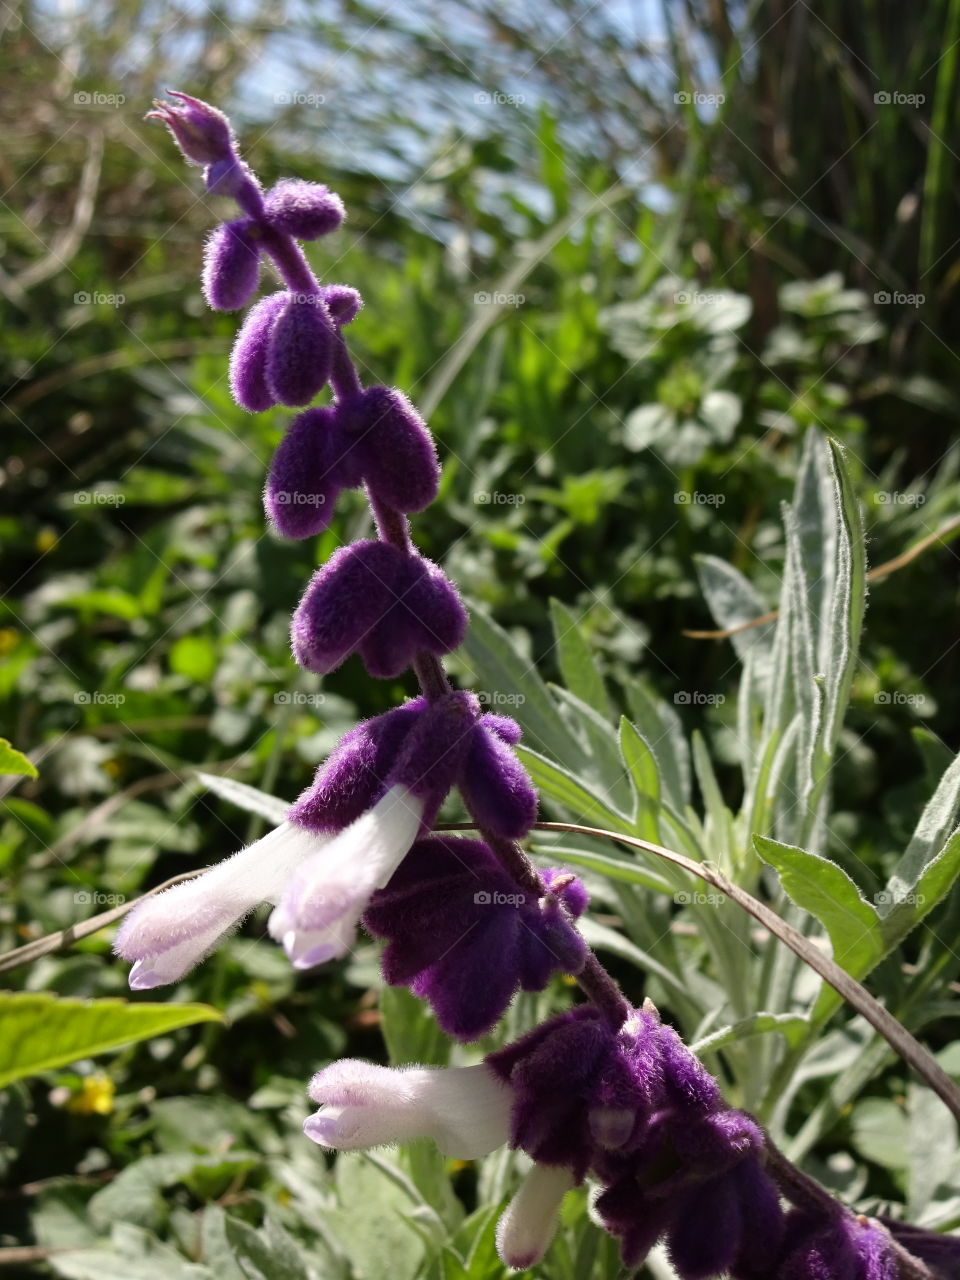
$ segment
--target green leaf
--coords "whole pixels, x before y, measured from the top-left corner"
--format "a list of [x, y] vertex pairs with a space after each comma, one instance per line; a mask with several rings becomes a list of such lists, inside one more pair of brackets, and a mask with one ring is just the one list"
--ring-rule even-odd
[[477, 685], [489, 694], [514, 695], [518, 700], [511, 704], [515, 718], [522, 724], [526, 737], [538, 747], [568, 761], [572, 751], [579, 764], [579, 747], [560, 715], [534, 665], [518, 652], [505, 632], [475, 608], [471, 614], [471, 623], [464, 645], [464, 651], [472, 665]]
[[310, 1274], [297, 1246], [288, 1234], [268, 1216], [261, 1231], [256, 1230], [238, 1218], [227, 1216], [224, 1225], [227, 1239], [234, 1249], [234, 1256], [247, 1280], [310, 1280]]
[[[755, 834], [754, 843], [760, 857], [778, 871], [784, 889], [795, 904], [818, 919], [828, 932], [835, 962], [855, 977], [868, 972], [883, 956], [887, 948], [877, 912], [862, 896], [858, 888], [842, 868], [829, 860], [816, 854]], [[824, 988], [815, 1016], [822, 1015], [825, 1004], [832, 1006], [839, 997], [830, 989]]]
[[222, 1021], [222, 1015], [214, 1008], [201, 1004], [135, 1004], [115, 999], [91, 1000], [63, 999], [47, 994], [1, 992], [0, 997], [0, 1088], [13, 1081], [132, 1043], [151, 1038], [197, 1022]]
[[258, 815], [277, 825], [285, 821], [290, 808], [289, 803], [251, 786], [225, 776], [215, 775], [200, 771], [196, 775], [206, 788], [224, 799], [244, 810]]
[[791, 1047], [801, 1044], [811, 1024], [805, 1014], [789, 1014], [757, 1013], [721, 1028], [690, 1044], [690, 1051], [699, 1055], [709, 1051], [714, 1051], [751, 1036], [773, 1032], [780, 1033]]
[[660, 781], [656, 758], [651, 748], [637, 729], [626, 717], [622, 717], [620, 724], [620, 750], [623, 761], [633, 782], [636, 795], [636, 807], [634, 815], [634, 825], [636, 833], [640, 838], [656, 842], [659, 838]]
[[633, 717], [640, 733], [648, 743], [656, 758], [664, 794], [676, 810], [682, 811], [689, 800], [691, 787], [691, 772], [688, 746], [680, 719], [673, 707], [650, 694], [641, 682], [637, 681], [627, 686], [627, 695]]
[[881, 919], [891, 914], [903, 897], [913, 890], [924, 871], [942, 852], [945, 841], [955, 826], [960, 808], [960, 754], [946, 769], [932, 797], [925, 807], [905, 852], [891, 874], [880, 907]]
[[852, 1117], [852, 1142], [859, 1154], [882, 1167], [898, 1173], [907, 1168], [908, 1158], [909, 1126], [903, 1110], [892, 1100], [880, 1098], [867, 1098], [855, 1105]]
[[24, 754], [12, 747], [8, 740], [0, 738], [0, 775], [18, 775], [34, 778], [38, 777], [38, 772], [34, 765]]
[[208, 683], [216, 670], [218, 661], [216, 648], [210, 639], [199, 635], [185, 635], [178, 638], [171, 647], [169, 657], [170, 666], [172, 671], [200, 684]]
[[527, 747], [520, 745], [516, 749], [521, 760], [527, 769], [534, 783], [548, 799], [552, 800], [572, 815], [575, 820], [584, 824], [598, 826], [627, 833], [632, 832], [632, 824], [629, 818], [604, 804], [568, 770]]
[[606, 721], [613, 720], [613, 709], [602, 677], [590, 647], [572, 613], [561, 602], [551, 599], [550, 607], [558, 661], [566, 688], [578, 698], [592, 708]]

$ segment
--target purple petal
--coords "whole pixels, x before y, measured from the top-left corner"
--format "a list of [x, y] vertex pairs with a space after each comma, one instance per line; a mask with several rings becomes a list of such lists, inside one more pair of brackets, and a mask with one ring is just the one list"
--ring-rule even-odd
[[315, 573], [294, 615], [292, 627], [292, 645], [296, 661], [306, 669], [324, 674], [335, 669], [372, 633], [380, 627], [390, 607], [394, 583], [406, 570], [406, 558], [403, 552], [382, 542], [364, 540], [336, 551], [325, 566]]
[[319, 294], [291, 294], [277, 315], [271, 334], [266, 364], [266, 380], [277, 402], [290, 406], [304, 406], [324, 387], [330, 374], [335, 336], [332, 321]]
[[272, 329], [287, 297], [285, 291], [279, 291], [260, 300], [249, 312], [235, 340], [230, 359], [230, 383], [234, 398], [240, 407], [250, 412], [261, 412], [278, 403], [266, 380], [266, 365]]
[[203, 290], [209, 305], [215, 310], [226, 311], [236, 310], [246, 305], [256, 290], [259, 278], [260, 256], [259, 246], [255, 234], [255, 223], [250, 220], [240, 220], [222, 224], [213, 231], [206, 244], [202, 281]]
[[536, 819], [538, 803], [536, 791], [528, 775], [511, 748], [481, 720], [473, 731], [470, 749], [459, 784], [468, 809], [484, 829], [505, 839], [522, 840], [530, 831]]

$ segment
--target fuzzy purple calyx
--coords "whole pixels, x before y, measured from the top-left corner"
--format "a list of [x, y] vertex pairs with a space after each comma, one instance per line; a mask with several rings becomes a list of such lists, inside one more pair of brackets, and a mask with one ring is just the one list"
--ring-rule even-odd
[[277, 231], [304, 241], [312, 241], [337, 229], [342, 223], [346, 215], [342, 199], [324, 185], [299, 179], [282, 179], [266, 194], [264, 202], [264, 215], [267, 222]]
[[[321, 834], [339, 830], [373, 805], [392, 784], [406, 785], [426, 801], [425, 819], [430, 826], [452, 785], [475, 798], [480, 792], [470, 782], [472, 771], [485, 763], [489, 737], [494, 736], [509, 755], [499, 775], [485, 777], [481, 803], [476, 811], [476, 820], [488, 831], [504, 839], [524, 839], [536, 818], [537, 797], [533, 784], [501, 735], [506, 733], [512, 743], [519, 737], [519, 727], [502, 717], [478, 715], [479, 707], [472, 695], [460, 693], [430, 703], [422, 696], [361, 724], [346, 734], [289, 814], [290, 820]], [[571, 916], [577, 917], [585, 904], [586, 893], [574, 877], [555, 893]], [[545, 888], [552, 890], [551, 873], [547, 873]], [[557, 873], [557, 879], [566, 879], [566, 873]]]
[[222, 224], [213, 231], [206, 245], [202, 280], [203, 291], [208, 304], [215, 310], [226, 311], [237, 310], [248, 303], [256, 290], [259, 278], [260, 252], [256, 223], [249, 218]]
[[323, 674], [332, 671], [354, 652], [359, 652], [370, 675], [380, 678], [393, 678], [403, 673], [420, 651], [442, 656], [461, 645], [468, 619], [458, 593], [439, 567], [416, 553], [409, 553], [384, 542], [363, 540], [338, 550], [312, 579], [293, 617], [292, 644], [295, 660], [308, 670]]
[[488, 1032], [501, 1017], [517, 990], [542, 990], [554, 972], [579, 973], [586, 956], [585, 945], [570, 920], [547, 895], [539, 896], [513, 881], [484, 842], [458, 837], [431, 837], [417, 841], [387, 885], [372, 898], [362, 921], [370, 932], [388, 942], [382, 958], [383, 975], [390, 985], [405, 985], [430, 1002], [442, 1030], [461, 1041], [471, 1041]]
[[[309, 409], [294, 419], [273, 458], [265, 493], [266, 511], [280, 535], [295, 538], [309, 537], [328, 526], [340, 490], [365, 484], [376, 501], [402, 513], [413, 513], [426, 507], [436, 496], [439, 479], [439, 466], [431, 435], [408, 401], [398, 391], [377, 386], [330, 407]], [[280, 342], [279, 324], [272, 342]]]

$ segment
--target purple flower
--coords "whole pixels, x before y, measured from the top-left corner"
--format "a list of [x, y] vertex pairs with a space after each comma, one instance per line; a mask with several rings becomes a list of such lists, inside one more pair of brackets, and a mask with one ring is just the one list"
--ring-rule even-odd
[[[460, 693], [429, 703], [422, 696], [368, 721], [348, 733], [318, 772], [313, 785], [301, 796], [291, 813], [291, 819], [320, 833], [339, 829], [375, 803], [391, 784], [405, 784], [427, 801], [425, 825], [430, 827], [448, 791], [455, 784], [466, 797], [477, 793], [471, 772], [486, 763], [487, 741], [492, 735], [509, 752], [501, 737], [505, 718], [479, 714], [479, 705], [472, 695]], [[499, 778], [485, 775], [479, 821], [487, 829], [505, 839], [521, 839], [529, 833], [536, 816], [536, 792], [519, 762], [510, 752]], [[546, 873], [545, 886], [561, 897], [567, 910], [576, 918], [585, 907], [585, 891], [576, 879], [564, 873]], [[510, 720], [511, 729], [510, 739], [519, 738], [519, 728]]]
[[199, 99], [173, 90], [166, 90], [169, 95], [179, 101], [175, 106], [158, 99], [146, 118], [161, 120], [169, 129], [188, 162], [199, 165], [207, 165], [230, 159], [235, 153], [235, 144], [229, 121], [223, 113]]
[[298, 538], [314, 535], [328, 525], [339, 490], [366, 484], [376, 501], [408, 514], [423, 509], [435, 498], [440, 470], [432, 440], [424, 423], [402, 395], [385, 387], [375, 387], [330, 408], [310, 409], [294, 418], [273, 459], [265, 495], [266, 511], [281, 535]]
[[297, 179], [284, 179], [277, 183], [266, 195], [264, 203], [265, 219], [275, 230], [300, 240], [312, 241], [337, 229], [346, 217], [342, 199], [324, 185]]
[[338, 550], [313, 578], [295, 614], [291, 633], [295, 659], [306, 669], [323, 674], [336, 669], [351, 653], [359, 651], [369, 674], [385, 679], [400, 675], [422, 650], [439, 656], [460, 646], [466, 629], [467, 617], [458, 593], [439, 568], [416, 553], [409, 553], [384, 542], [364, 540]]
[[208, 303], [215, 310], [228, 311], [240, 309], [248, 303], [256, 290], [259, 278], [260, 254], [256, 223], [251, 218], [221, 224], [211, 235], [206, 246], [202, 281], [204, 293]]
[[434, 836], [418, 840], [384, 889], [373, 896], [362, 920], [372, 934], [388, 941], [382, 957], [383, 976], [390, 985], [406, 985], [430, 1002], [442, 1029], [459, 1040], [470, 1041], [490, 1030], [505, 1010], [518, 989], [541, 990], [554, 972], [579, 972], [585, 959], [585, 945], [553, 894], [546, 893], [539, 898], [513, 881], [483, 842], [463, 838]]
[[878, 1222], [838, 1210], [836, 1220], [825, 1224], [796, 1216], [794, 1220], [802, 1237], [800, 1243], [791, 1250], [776, 1274], [778, 1280], [897, 1280], [899, 1268], [888, 1231]]
[[339, 1150], [360, 1150], [430, 1137], [445, 1155], [459, 1159], [476, 1159], [503, 1145], [507, 1137], [510, 1103], [510, 1093], [484, 1065], [451, 1069], [420, 1067], [389, 1068], [355, 1060], [341, 1060], [316, 1074], [309, 1085], [309, 1095], [321, 1108], [304, 1122], [304, 1133], [321, 1146]]
[[398, 511], [413, 513], [425, 509], [436, 498], [440, 471], [433, 440], [424, 422], [408, 400], [400, 391], [383, 386], [374, 386], [343, 402], [338, 408], [345, 436], [359, 456], [363, 480], [377, 500]]
[[316, 535], [329, 525], [337, 496], [348, 478], [360, 483], [360, 476], [348, 476], [346, 470], [349, 460], [345, 454], [337, 424], [337, 410], [327, 407], [309, 409], [294, 418], [274, 456], [264, 494], [266, 512], [277, 531], [284, 537], [298, 539]]
[[273, 326], [287, 298], [286, 292], [281, 290], [261, 299], [249, 312], [238, 333], [230, 356], [230, 384], [234, 398], [240, 407], [250, 412], [261, 412], [277, 404], [277, 399], [267, 380], [267, 365]]
[[304, 406], [324, 387], [330, 375], [335, 337], [333, 322], [327, 310], [321, 293], [301, 294], [289, 292], [276, 314], [269, 334], [265, 370], [266, 380], [276, 402], [289, 406]]
[[416, 724], [427, 705], [425, 698], [418, 697], [400, 706], [360, 724], [346, 734], [318, 771], [314, 782], [299, 798], [290, 813], [291, 820], [318, 833], [335, 832], [354, 821], [379, 800], [387, 789], [390, 771], [412, 727]]

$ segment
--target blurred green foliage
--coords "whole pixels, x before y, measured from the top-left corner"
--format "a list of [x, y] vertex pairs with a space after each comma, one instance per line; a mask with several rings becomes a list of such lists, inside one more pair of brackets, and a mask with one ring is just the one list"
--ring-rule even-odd
[[[288, 618], [312, 566], [366, 527], [362, 501], [350, 500], [316, 544], [283, 545], [265, 530], [259, 491], [285, 415], [246, 416], [230, 402], [225, 367], [236, 319], [206, 312], [197, 283], [203, 237], [224, 211], [142, 114], [167, 82], [234, 110], [246, 154], [266, 182], [287, 173], [327, 181], [348, 202], [348, 229], [309, 251], [320, 276], [357, 285], [367, 305], [349, 332], [365, 376], [402, 386], [429, 414], [445, 464], [441, 501], [416, 521], [416, 536], [549, 679], [571, 680], [570, 626], [551, 629], [549, 601], [558, 599], [618, 700], [653, 688], [707, 734], [722, 794], [739, 804], [732, 701], [683, 706], [683, 691], [734, 692], [731, 645], [682, 635], [713, 625], [698, 587], [698, 556], [715, 555], [755, 584], [757, 613], [776, 607], [785, 551], [779, 505], [792, 494], [803, 431], [810, 427], [847, 445], [875, 567], [904, 553], [958, 515], [957, 94], [960, 2], [666, 3], [638, 28], [614, 6], [433, 1], [417, 8], [349, 4], [169, 6], [109, 0], [67, 14], [31, 2], [5, 6], [0, 54], [2, 306], [0, 698], [4, 735], [36, 764], [40, 777], [2, 777], [0, 940], [6, 950], [233, 849], [260, 828], [195, 780], [201, 766], [292, 799], [345, 727], [412, 692], [405, 681], [375, 686], [353, 664], [321, 684], [294, 669], [286, 643]], [[512, 1170], [444, 1169], [425, 1155], [406, 1166], [409, 1185], [358, 1156], [327, 1172], [299, 1136], [305, 1078], [336, 1053], [405, 1058], [439, 1053], [428, 1018], [392, 991], [377, 1011], [375, 953], [297, 980], [254, 922], [177, 991], [223, 1009], [229, 1025], [178, 1031], [105, 1060], [106, 1089], [89, 1061], [0, 1093], [3, 1243], [97, 1243], [115, 1222], [114, 1258], [93, 1251], [25, 1265], [24, 1274], [175, 1276], [255, 1276], [264, 1249], [300, 1276], [287, 1232], [306, 1244], [318, 1274], [418, 1274], [436, 1211], [456, 1244], [436, 1275], [496, 1275], [489, 1207], [504, 1195]], [[885, 871], [958, 741], [957, 571], [949, 535], [874, 586], [837, 767], [836, 830], [871, 873]], [[855, 1194], [896, 1194], [900, 1157], [876, 1135], [903, 1120], [902, 1077], [876, 1056], [877, 1096], [817, 1130], [817, 1172]], [[68, 997], [122, 996], [126, 984], [101, 935], [12, 975], [18, 986]], [[611, 1252], [577, 1201], [545, 1276], [616, 1275]], [[823, 1074], [852, 1071], [862, 1046], [857, 1025], [836, 1020]], [[510, 1014], [514, 1031], [570, 1000], [562, 985]], [[636, 938], [643, 897], [611, 903], [609, 922]], [[396, 1206], [378, 1235], [356, 1217], [365, 1197]], [[618, 963], [631, 996], [644, 994], [628, 941]], [[477, 670], [466, 652], [452, 669], [474, 687]], [[853, 1171], [834, 1157], [853, 1144]]]

